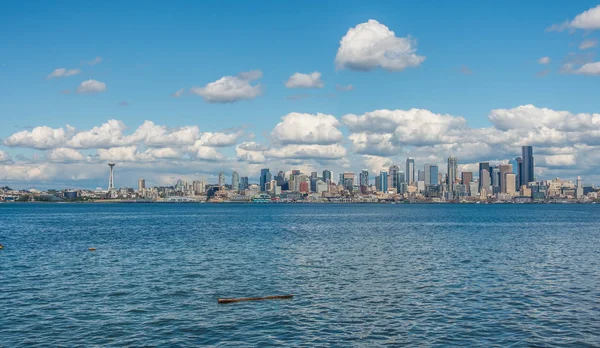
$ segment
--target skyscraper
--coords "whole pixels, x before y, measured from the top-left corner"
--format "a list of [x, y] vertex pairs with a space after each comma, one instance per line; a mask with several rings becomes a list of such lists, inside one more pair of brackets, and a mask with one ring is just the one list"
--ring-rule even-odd
[[417, 181], [415, 177], [415, 164], [414, 159], [410, 158], [407, 158], [406, 163], [406, 182], [409, 186]]
[[225, 176], [223, 172], [220, 172], [218, 175], [218, 177], [219, 189], [223, 189], [225, 186]]
[[403, 171], [399, 171], [398, 174], [398, 179], [399, 185], [397, 193], [402, 193], [402, 194], [407, 192], [407, 186], [405, 173]]
[[145, 187], [145, 179], [141, 178], [138, 181], [138, 192], [140, 192], [144, 191]]
[[367, 169], [363, 169], [360, 174], [360, 184], [361, 188], [364, 187], [368, 187], [369, 185], [369, 173]]
[[[507, 175], [514, 172], [511, 164], [502, 164], [498, 166], [499, 170], [500, 180], [500, 192], [504, 193], [508, 193], [508, 180]], [[513, 176], [512, 180], [513, 180], [512, 184], [513, 188], [513, 190], [515, 190], [516, 184], [514, 181], [515, 178]]]
[[458, 159], [454, 156], [452, 156], [448, 158], [447, 167], [447, 176], [448, 174], [447, 183], [447, 187], [448, 191], [452, 191], [455, 184], [458, 176], [457, 165]]
[[263, 168], [262, 170], [261, 168], [260, 181], [260, 191], [262, 192], [266, 192], [266, 189], [267, 183], [271, 181], [271, 174], [269, 169], [267, 168]]
[[389, 177], [389, 181], [390, 185], [389, 189], [396, 189], [396, 192], [399, 192], [399, 188], [400, 184], [399, 179], [398, 173], [399, 175], [399, 167], [396, 165], [391, 165], [388, 172]]
[[230, 188], [234, 191], [239, 191], [240, 182], [239, 180], [239, 176], [237, 172], [235, 170], [232, 174], [232, 188]]
[[323, 181], [326, 183], [331, 182], [332, 178], [332, 172], [329, 170], [324, 170], [322, 176]]
[[249, 179], [246, 175], [245, 177], [241, 177], [240, 182], [240, 191], [243, 191], [248, 189], [249, 187]]
[[388, 190], [388, 173], [384, 171], [381, 171], [379, 177], [379, 188], [381, 192], [387, 192]]
[[344, 189], [350, 192], [352, 192], [354, 187], [354, 182], [355, 174], [352, 172], [344, 172], [342, 175], [342, 180], [344, 187]]
[[425, 171], [424, 176], [425, 174], [425, 180], [424, 180], [426, 185], [435, 185], [439, 184], [439, 180], [438, 176], [439, 172], [438, 167], [437, 165], [427, 164], [425, 166]]
[[523, 162], [521, 157], [516, 157], [515, 160], [517, 167], [512, 169], [515, 170], [516, 168], [517, 182], [517, 189], [521, 190], [520, 189], [523, 184], [522, 183], [521, 173], [522, 171], [522, 164]]
[[471, 193], [471, 186], [470, 184], [472, 180], [473, 182], [473, 172], [462, 172], [461, 175], [461, 183], [466, 186], [467, 193], [470, 197]]
[[522, 166], [520, 175], [521, 179], [521, 184], [526, 185], [531, 182], [535, 181], [534, 174], [534, 160], [532, 146], [522, 146]]
[[479, 189], [480, 193], [483, 187], [486, 191], [486, 193], [489, 189], [490, 181], [491, 180], [490, 173], [490, 167], [488, 162], [480, 162], [479, 165]]

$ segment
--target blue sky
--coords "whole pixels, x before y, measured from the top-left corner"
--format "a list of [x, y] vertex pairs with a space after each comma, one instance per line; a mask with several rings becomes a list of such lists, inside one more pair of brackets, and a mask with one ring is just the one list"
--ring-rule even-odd
[[[558, 111], [592, 114], [600, 112], [600, 75], [560, 72], [566, 63], [576, 60], [576, 69], [586, 63], [597, 61], [596, 46], [583, 50], [578, 47], [585, 40], [598, 40], [597, 30], [572, 28], [559, 32], [545, 30], [552, 25], [569, 20], [599, 4], [591, 1], [524, 3], [519, 1], [409, 2], [236, 1], [224, 2], [65, 2], [41, 2], [3, 3], [0, 7], [0, 115], [0, 138], [6, 139], [15, 133], [41, 126], [57, 129], [68, 124], [80, 132], [100, 125], [110, 119], [120, 120], [133, 131], [146, 120], [171, 128], [197, 125], [201, 132], [227, 131], [241, 127], [253, 135], [251, 140], [267, 147], [273, 146], [269, 135], [282, 117], [291, 112], [332, 115], [340, 120], [339, 130], [347, 137], [351, 132], [340, 119], [347, 114], [361, 115], [378, 109], [399, 110], [418, 108], [465, 118], [470, 128], [484, 128], [493, 126], [488, 116], [493, 109], [510, 109], [529, 104]], [[376, 20], [401, 38], [412, 37], [417, 55], [426, 57], [420, 65], [392, 72], [378, 66], [365, 72], [336, 67], [335, 60], [341, 39], [349, 30], [371, 19]], [[233, 76], [250, 70], [261, 70], [262, 94], [256, 97], [228, 103], [210, 103], [188, 91], [193, 87], [202, 87], [225, 76]], [[48, 151], [21, 145], [8, 147], [5, 142], [0, 148], [10, 160], [0, 163], [8, 173], [7, 167], [39, 165]], [[293, 73], [320, 72], [324, 88], [290, 89], [283, 85]], [[352, 143], [346, 139], [340, 143], [349, 151], [343, 158], [352, 163], [329, 164], [358, 171], [366, 164], [352, 150]], [[51, 176], [22, 181], [6, 173], [0, 180], [31, 186], [38, 179], [46, 183], [69, 183], [79, 179]], [[107, 89], [101, 93], [81, 94], [74, 92], [82, 82], [91, 79], [103, 82]], [[74, 186], [101, 184], [104, 180], [100, 164], [87, 162], [98, 169]], [[80, 69], [74, 76], [48, 79], [48, 75], [57, 68]], [[387, 154], [391, 161], [398, 162], [417, 145], [405, 144], [397, 159]], [[225, 163], [220, 169], [213, 163], [204, 175], [211, 177], [221, 170], [231, 170]], [[237, 162], [235, 147], [220, 149], [225, 156]], [[337, 84], [354, 86], [351, 91], [336, 91]], [[179, 99], [170, 96], [181, 88], [186, 91]], [[198, 170], [187, 173], [170, 173], [174, 176], [198, 175]], [[72, 167], [76, 164], [52, 162], [52, 166]], [[550, 64], [538, 64], [540, 57], [550, 57]], [[80, 150], [85, 155], [94, 155], [95, 148]], [[568, 168], [561, 168], [568, 178], [575, 174]], [[133, 182], [135, 167], [131, 164], [131, 178], [123, 179]], [[256, 168], [248, 167], [248, 175], [255, 175]], [[99, 64], [88, 64], [96, 57], [101, 57]], [[560, 174], [559, 165], [550, 170]], [[299, 158], [286, 158], [297, 163]]]

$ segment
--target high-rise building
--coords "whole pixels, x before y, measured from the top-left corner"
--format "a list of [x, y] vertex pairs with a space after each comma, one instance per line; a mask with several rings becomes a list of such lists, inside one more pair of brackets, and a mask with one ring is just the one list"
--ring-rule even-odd
[[439, 179], [438, 175], [439, 173], [438, 166], [436, 165], [430, 164], [426, 164], [425, 167], [425, 174], [424, 172], [425, 177], [424, 180], [426, 185], [435, 185], [439, 184]]
[[447, 183], [446, 182], [448, 191], [452, 191], [455, 183], [456, 183], [458, 176], [458, 161], [457, 157], [453, 156], [452, 156], [448, 158], [447, 165], [447, 176], [448, 174]]
[[[481, 192], [482, 188], [484, 188], [486, 192], [490, 189], [488, 187], [491, 183], [490, 171], [490, 167], [488, 162], [482, 162], [480, 163], [479, 164], [479, 191]], [[484, 171], [486, 172], [484, 175]], [[486, 176], [485, 178], [483, 177]]]
[[511, 171], [512, 172], [507, 172], [504, 177], [504, 190], [503, 192], [508, 194], [512, 196], [516, 195], [516, 175]]
[[527, 185], [531, 182], [535, 181], [534, 172], [534, 160], [532, 146], [522, 146], [522, 166], [520, 176], [521, 177], [520, 181], [522, 185]]
[[396, 189], [396, 192], [399, 192], [399, 187], [400, 185], [398, 173], [399, 173], [399, 167], [396, 165], [391, 165], [388, 172], [389, 178], [389, 189]]
[[407, 192], [407, 187], [406, 176], [404, 172], [403, 171], [399, 171], [398, 174], [398, 180], [399, 184], [398, 191], [396, 192], [403, 194]]
[[329, 170], [324, 170], [322, 174], [322, 180], [326, 183], [331, 183], [332, 177], [332, 172]]
[[249, 179], [246, 175], [245, 177], [241, 177], [240, 182], [240, 191], [244, 191], [248, 189], [249, 187]]
[[500, 192], [500, 171], [498, 166], [495, 166], [491, 168], [491, 181], [493, 189], [493, 192], [489, 192], [492, 193], [496, 193]]
[[414, 159], [410, 158], [407, 158], [406, 163], [406, 182], [409, 186], [417, 181], [415, 177], [415, 163]]
[[199, 195], [205, 192], [205, 183], [201, 181], [193, 181], [192, 185], [192, 189], [193, 189], [195, 195]]
[[577, 179], [576, 184], [575, 197], [578, 199], [582, 198], [584, 196], [584, 192], [582, 182], [582, 180], [580, 176], [578, 176]]
[[369, 185], [369, 173], [367, 169], [363, 169], [360, 174], [359, 182], [360, 184], [361, 192], [366, 192]]
[[108, 187], [108, 191], [114, 190], [115, 189], [114, 182], [114, 177], [113, 172], [114, 174], [114, 169], [115, 163], [111, 162], [107, 164], [110, 168], [109, 179]]
[[317, 179], [318, 177], [318, 176], [317, 172], [313, 171], [312, 173], [311, 171], [311, 175], [310, 178], [313, 179]]
[[266, 189], [267, 183], [271, 181], [271, 174], [269, 169], [267, 168], [263, 168], [262, 170], [261, 168], [260, 179], [260, 191], [262, 192], [266, 192]]
[[223, 189], [225, 186], [225, 176], [223, 172], [220, 172], [218, 175], [218, 181], [219, 189]]
[[141, 192], [145, 190], [145, 179], [141, 178], [138, 181], [138, 192]]
[[521, 179], [522, 165], [523, 162], [521, 157], [516, 157], [518, 158], [515, 158], [516, 167], [513, 167], [513, 170], [516, 170], [517, 182], [518, 189], [520, 189], [523, 184]]
[[[504, 193], [508, 193], [508, 181], [511, 180], [507, 178], [507, 175], [513, 173], [514, 175], [513, 171], [512, 164], [502, 164], [498, 166], [499, 170], [500, 180], [500, 192]], [[512, 182], [513, 185], [516, 189], [516, 182]], [[515, 176], [513, 179], [517, 178]]]
[[425, 171], [423, 170], [419, 170], [418, 172], [418, 176], [417, 181], [423, 181], [424, 183], [425, 179]]
[[471, 193], [471, 186], [470, 184], [472, 180], [473, 182], [473, 172], [462, 172], [461, 175], [461, 184], [465, 185], [467, 192], [467, 193], [470, 197]]
[[381, 171], [379, 177], [379, 190], [382, 192], [387, 192], [388, 190], [388, 173], [385, 171]]
[[278, 186], [284, 186], [286, 180], [285, 179], [285, 174], [283, 171], [279, 171], [275, 178], [276, 181]]
[[352, 172], [344, 172], [343, 175], [343, 179], [342, 181], [344, 185], [344, 189], [348, 191], [352, 192], [354, 187], [355, 174]]
[[230, 188], [234, 191], [239, 191], [240, 183], [239, 176], [237, 172], [235, 170], [232, 174], [232, 188]]

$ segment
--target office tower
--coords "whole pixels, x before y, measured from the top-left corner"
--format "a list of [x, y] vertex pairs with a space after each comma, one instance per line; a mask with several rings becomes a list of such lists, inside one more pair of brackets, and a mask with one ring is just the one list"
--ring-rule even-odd
[[472, 197], [478, 196], [479, 195], [478, 188], [479, 183], [474, 181], [472, 181], [468, 184], [468, 195]]
[[367, 189], [368, 191], [369, 183], [369, 173], [367, 169], [363, 169], [360, 174], [359, 181], [361, 192], [366, 193]]
[[471, 193], [471, 189], [470, 191], [471, 186], [470, 184], [473, 179], [473, 172], [462, 172], [461, 175], [461, 184], [465, 185], [467, 192], [467, 193], [470, 197]]
[[577, 179], [576, 184], [576, 188], [575, 197], [578, 199], [582, 198], [584, 196], [584, 192], [582, 182], [582, 180], [580, 176], [578, 176]]
[[266, 192], [266, 187], [267, 183], [271, 181], [271, 174], [269, 169], [267, 168], [263, 168], [262, 170], [261, 168], [260, 179], [260, 191], [262, 192]]
[[138, 181], [138, 192], [141, 192], [145, 190], [145, 179], [141, 178]]
[[220, 172], [218, 175], [218, 181], [219, 189], [223, 189], [225, 186], [225, 176], [223, 172]]
[[282, 186], [283, 187], [285, 183], [285, 173], [283, 171], [279, 171], [275, 178], [276, 181], [278, 186]]
[[500, 172], [498, 166], [495, 166], [491, 168], [491, 183], [493, 188], [493, 192], [490, 193], [496, 193], [500, 192]]
[[345, 174], [341, 173], [340, 172], [339, 177], [338, 185], [342, 185], [343, 187], [344, 183], [344, 175]]
[[414, 159], [410, 158], [407, 158], [406, 163], [406, 182], [409, 186], [410, 185], [417, 181], [415, 177], [415, 164]]
[[[315, 174], [314, 178], [312, 174], [311, 173], [310, 182], [310, 191], [312, 192], [316, 192], [317, 190], [317, 186], [318, 176], [317, 178]], [[316, 175], [316, 172], [315, 173]]]
[[439, 184], [438, 170], [438, 166], [436, 165], [429, 164], [425, 165], [425, 174], [424, 172], [425, 177], [424, 180], [426, 185], [435, 185]]
[[534, 160], [532, 146], [523, 146], [522, 149], [522, 169], [521, 167], [522, 172], [520, 174], [521, 178], [521, 182], [523, 185], [527, 185], [531, 182], [535, 181], [534, 174]]
[[388, 173], [384, 171], [381, 171], [379, 177], [379, 190], [382, 192], [387, 192], [388, 190]]
[[114, 184], [114, 177], [113, 175], [115, 163], [111, 162], [107, 164], [110, 168], [109, 180], [108, 187], [108, 191], [114, 190], [115, 189]]
[[522, 171], [522, 164], [523, 162], [521, 157], [516, 157], [518, 158], [515, 158], [516, 167], [513, 167], [513, 170], [516, 170], [517, 182], [518, 189], [520, 189], [523, 184], [522, 181], [521, 173]]
[[[490, 184], [490, 179], [491, 181], [490, 172], [490, 167], [488, 162], [482, 162], [480, 163], [479, 164], [479, 189], [480, 193], [483, 187], [486, 191], [490, 189], [488, 187]], [[486, 171], [486, 175], [485, 173], [486, 178], [484, 178], [484, 172], [483, 174], [484, 169]], [[486, 183], [485, 187], [484, 183]]]
[[511, 171], [512, 172], [507, 172], [504, 177], [504, 189], [503, 193], [506, 193], [512, 196], [516, 195], [517, 190], [516, 189], [516, 175]]
[[425, 181], [425, 171], [423, 170], [419, 170], [418, 172], [418, 176], [417, 181]]
[[351, 192], [353, 191], [355, 175], [353, 172], [344, 172], [343, 174], [343, 178], [342, 182], [344, 183], [344, 189], [345, 189]]
[[317, 179], [318, 177], [318, 176], [317, 172], [313, 172], [315, 171], [311, 172], [311, 174], [310, 178], [313, 179]]
[[240, 191], [244, 191], [248, 189], [249, 187], [249, 178], [247, 177], [241, 177], [240, 182]]
[[400, 184], [398, 175], [399, 171], [399, 167], [396, 165], [391, 165], [388, 172], [389, 178], [389, 189], [396, 189], [397, 193], [399, 190], [399, 186]]
[[324, 170], [322, 174], [322, 180], [326, 183], [330, 183], [332, 179], [332, 172], [329, 170]]
[[291, 175], [300, 175], [301, 173], [301, 171], [299, 170], [292, 170]]
[[240, 182], [239, 180], [239, 176], [237, 172], [235, 170], [232, 174], [232, 188], [230, 188], [234, 191], [239, 191]]
[[[513, 173], [513, 169], [512, 164], [502, 164], [498, 166], [499, 170], [500, 182], [500, 192], [505, 193], [509, 193], [507, 192], [508, 188], [508, 182], [507, 175], [511, 173]], [[516, 182], [513, 183], [514, 185], [516, 189]], [[515, 174], [515, 178], [516, 180], [516, 176]]]
[[484, 169], [480, 171], [480, 176], [479, 183], [480, 181], [479, 189], [479, 193], [481, 194], [485, 192], [486, 195], [492, 193], [490, 192], [491, 186], [491, 177], [489, 171], [489, 166], [488, 164], [488, 169]]
[[205, 183], [201, 181], [193, 181], [192, 186], [195, 195], [198, 195], [205, 192]]
[[407, 192], [407, 188], [406, 177], [405, 173], [403, 171], [399, 171], [398, 173], [398, 177], [399, 187], [397, 192], [403, 194]]
[[455, 184], [458, 177], [458, 171], [457, 167], [458, 161], [456, 157], [452, 156], [448, 158], [447, 163], [447, 183], [446, 181], [448, 191], [452, 191], [453, 189], [454, 184]]

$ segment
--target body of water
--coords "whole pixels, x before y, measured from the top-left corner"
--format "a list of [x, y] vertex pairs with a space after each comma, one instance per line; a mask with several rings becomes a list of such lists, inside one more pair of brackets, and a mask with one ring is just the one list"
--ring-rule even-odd
[[[89, 346], [123, 345], [136, 346], [380, 346], [600, 346], [600, 205], [402, 205], [350, 204], [333, 205], [141, 204], [0, 204], [0, 243], [6, 247], [0, 251], [0, 346], [12, 347], [36, 345]], [[294, 294], [294, 299], [218, 305], [217, 298], [277, 295]]]

